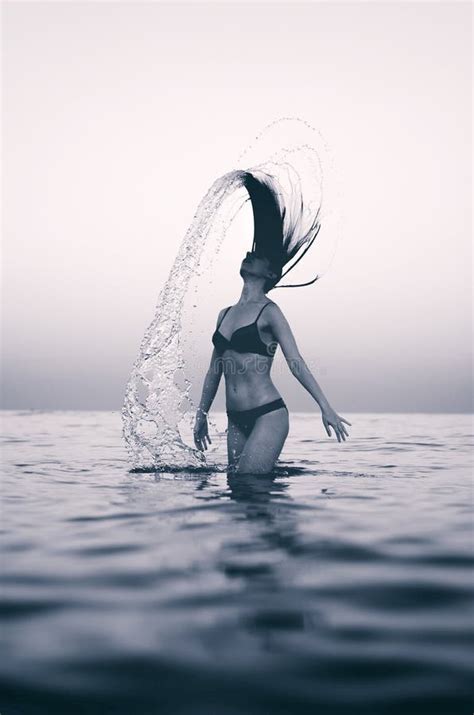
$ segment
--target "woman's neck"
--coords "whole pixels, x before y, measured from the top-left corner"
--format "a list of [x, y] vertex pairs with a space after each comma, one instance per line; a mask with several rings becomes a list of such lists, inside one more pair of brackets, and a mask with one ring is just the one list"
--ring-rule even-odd
[[262, 280], [254, 281], [245, 280], [240, 297], [238, 303], [243, 304], [245, 303], [260, 302], [264, 301], [267, 297], [263, 291], [263, 284]]

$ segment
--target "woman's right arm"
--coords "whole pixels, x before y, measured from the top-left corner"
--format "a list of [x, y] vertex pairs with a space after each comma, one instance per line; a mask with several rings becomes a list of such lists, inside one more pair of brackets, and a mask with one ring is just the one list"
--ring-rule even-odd
[[[202, 451], [207, 448], [207, 442], [212, 443], [208, 433], [207, 415], [217, 392], [222, 374], [222, 360], [214, 347], [212, 354], [209, 367], [205, 377], [200, 401], [195, 420], [194, 433], [194, 440], [196, 447]], [[224, 311], [221, 311], [218, 316], [217, 325], [219, 324], [222, 315]]]
[[205, 377], [202, 392], [200, 403], [198, 408], [198, 412], [200, 411], [207, 415], [217, 392], [222, 374], [222, 360], [214, 347], [209, 367]]

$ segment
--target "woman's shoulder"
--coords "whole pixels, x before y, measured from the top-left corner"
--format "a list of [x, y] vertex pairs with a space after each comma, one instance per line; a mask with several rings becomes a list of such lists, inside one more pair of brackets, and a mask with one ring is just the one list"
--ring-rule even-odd
[[273, 328], [286, 324], [288, 322], [282, 310], [276, 302], [270, 301], [265, 310], [262, 314], [262, 319], [265, 315], [266, 323]]
[[226, 313], [232, 306], [230, 305], [219, 310], [216, 323], [217, 322], [218, 324], [222, 319]]
[[270, 314], [278, 315], [282, 315], [283, 314], [281, 309], [276, 302], [272, 301], [273, 300], [268, 300], [267, 304], [265, 305], [266, 309], [266, 311], [264, 311]]

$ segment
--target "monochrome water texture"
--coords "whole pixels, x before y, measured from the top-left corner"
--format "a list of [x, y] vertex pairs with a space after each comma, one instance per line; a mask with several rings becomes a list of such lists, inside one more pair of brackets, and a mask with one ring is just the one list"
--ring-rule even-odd
[[[350, 440], [340, 445], [326, 436], [319, 414], [290, 413], [290, 433], [273, 478], [226, 477], [225, 438], [215, 435], [208, 470], [132, 473], [121, 437], [120, 413], [99, 412], [4, 412], [2, 532], [3, 536], [0, 681], [2, 688], [1, 712], [7, 715], [131, 715], [291, 715], [323, 713], [327, 715], [441, 715], [472, 712], [472, 415], [347, 414], [353, 425]], [[225, 414], [213, 415], [221, 431], [225, 430]]]

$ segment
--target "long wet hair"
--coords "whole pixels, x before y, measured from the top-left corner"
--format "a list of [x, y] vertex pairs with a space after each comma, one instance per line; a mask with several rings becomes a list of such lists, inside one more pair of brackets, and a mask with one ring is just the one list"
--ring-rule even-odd
[[[243, 184], [249, 194], [253, 210], [254, 230], [252, 249], [257, 255], [268, 258], [273, 271], [277, 274], [276, 279], [268, 279], [264, 286], [265, 293], [274, 288], [309, 286], [318, 280], [319, 275], [305, 283], [277, 285], [283, 276], [287, 274], [301, 259], [315, 240], [320, 229], [319, 209], [314, 216], [307, 216], [301, 195], [297, 194], [293, 199], [286, 197], [286, 202], [291, 201], [291, 205], [285, 205], [285, 201], [275, 185], [274, 177], [261, 171], [258, 178], [248, 170], [244, 175]], [[291, 265], [284, 271], [284, 267], [292, 261]]]

